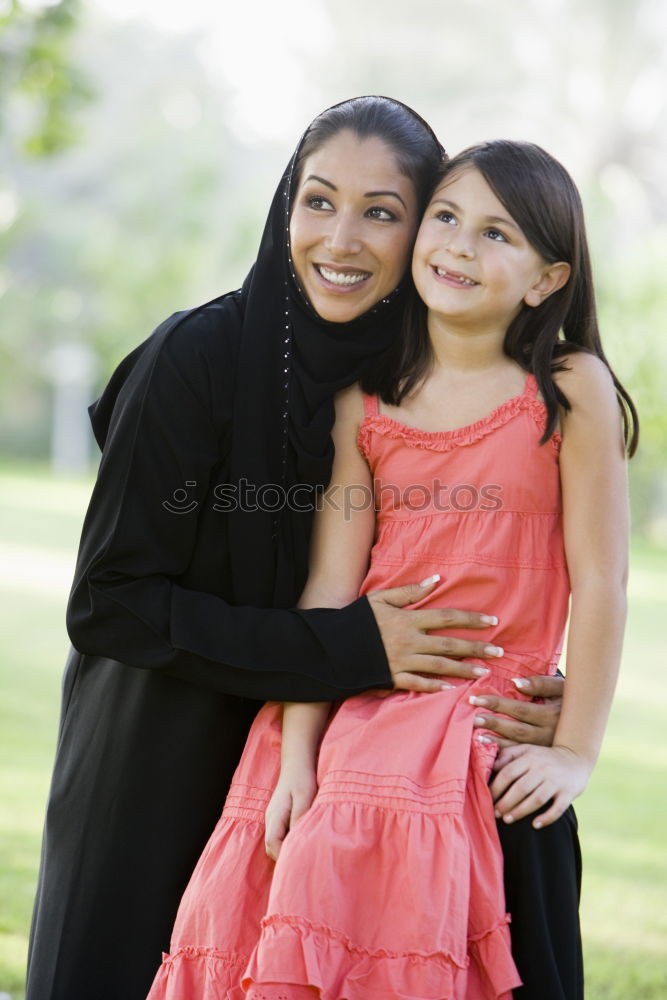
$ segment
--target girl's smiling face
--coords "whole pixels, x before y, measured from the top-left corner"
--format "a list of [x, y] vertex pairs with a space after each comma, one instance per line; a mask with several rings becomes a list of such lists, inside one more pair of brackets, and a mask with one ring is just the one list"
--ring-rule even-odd
[[377, 137], [361, 138], [347, 128], [326, 141], [304, 161], [290, 219], [290, 244], [292, 261], [302, 287], [315, 311], [326, 321], [347, 322], [358, 317], [395, 289], [406, 270], [417, 225], [417, 199], [412, 181], [400, 171], [392, 148]]
[[569, 268], [564, 264], [549, 264], [537, 253], [480, 172], [474, 167], [467, 167], [446, 177], [435, 190], [417, 235], [413, 257], [413, 276], [417, 290], [431, 312], [440, 316], [449, 324], [464, 325], [469, 332], [504, 332], [523, 305], [536, 306], [567, 279]]

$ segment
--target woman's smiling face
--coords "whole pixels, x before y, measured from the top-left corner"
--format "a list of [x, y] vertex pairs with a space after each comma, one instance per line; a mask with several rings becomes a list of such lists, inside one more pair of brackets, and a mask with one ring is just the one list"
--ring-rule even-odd
[[290, 240], [292, 261], [302, 287], [311, 305], [322, 319], [333, 322], [347, 322], [358, 317], [395, 289], [406, 271], [418, 223], [416, 195], [412, 181], [401, 172], [391, 147], [378, 137], [361, 137], [347, 129], [331, 137], [304, 160], [290, 218]]

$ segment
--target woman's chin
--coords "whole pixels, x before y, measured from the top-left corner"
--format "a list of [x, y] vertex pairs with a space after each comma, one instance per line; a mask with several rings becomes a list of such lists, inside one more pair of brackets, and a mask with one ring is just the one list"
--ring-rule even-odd
[[311, 304], [318, 315], [324, 321], [341, 323], [350, 322], [359, 317], [376, 305], [382, 296], [376, 294], [371, 287], [355, 293], [314, 294], [310, 299]]

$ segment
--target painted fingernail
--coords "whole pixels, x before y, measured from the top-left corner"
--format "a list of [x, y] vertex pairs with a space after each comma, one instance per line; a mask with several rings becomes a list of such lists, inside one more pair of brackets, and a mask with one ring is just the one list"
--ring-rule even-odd
[[481, 716], [475, 716], [474, 719], [474, 723], [481, 726], [485, 725], [487, 721], [485, 717]]
[[441, 689], [444, 690], [449, 690], [453, 689], [454, 685], [444, 682], [442, 683], [441, 684]]
[[491, 625], [498, 625], [498, 619], [496, 616], [482, 615], [481, 617], [481, 621], [486, 624]]
[[426, 587], [440, 580], [440, 574], [435, 574], [425, 579], [420, 582], [419, 586]]
[[485, 654], [496, 657], [502, 657], [504, 654], [504, 649], [501, 647], [492, 645], [488, 645], [484, 647]]
[[504, 821], [509, 824], [511, 824], [514, 820], [513, 816], [511, 814], [507, 814], [504, 818]]
[[494, 743], [492, 738], [484, 734], [479, 734], [477, 738], [479, 743], [486, 744], [490, 744]]
[[523, 689], [529, 687], [529, 681], [524, 678], [512, 678], [513, 684], [519, 689]]
[[468, 699], [469, 704], [477, 706], [487, 706], [487, 699], [483, 697], [477, 696], [470, 696]]
[[487, 675], [490, 671], [489, 668], [478, 666], [472, 666], [472, 673], [477, 676], [480, 677]]
[[495, 809], [494, 814], [496, 819], [500, 819], [501, 818], [501, 814], [499, 810]]
[[541, 820], [538, 819], [533, 822], [533, 827], [534, 829], [538, 829], [542, 828], [543, 824]]

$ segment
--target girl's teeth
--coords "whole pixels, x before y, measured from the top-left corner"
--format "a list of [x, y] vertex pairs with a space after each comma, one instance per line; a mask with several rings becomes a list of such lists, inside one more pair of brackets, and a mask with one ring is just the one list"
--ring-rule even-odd
[[437, 276], [445, 277], [449, 277], [455, 280], [459, 281], [459, 283], [471, 286], [473, 286], [477, 283], [463, 276], [456, 277], [452, 274], [447, 271], [440, 268], [436, 268]]
[[342, 273], [331, 270], [323, 266], [319, 266], [318, 270], [323, 277], [328, 281], [334, 284], [341, 285], [353, 285], [365, 280], [370, 274], [366, 272], [360, 273]]

